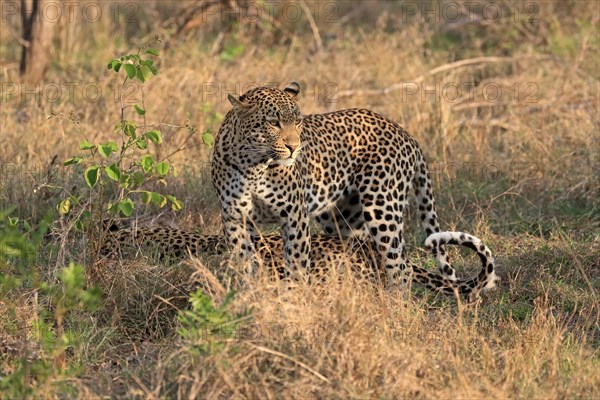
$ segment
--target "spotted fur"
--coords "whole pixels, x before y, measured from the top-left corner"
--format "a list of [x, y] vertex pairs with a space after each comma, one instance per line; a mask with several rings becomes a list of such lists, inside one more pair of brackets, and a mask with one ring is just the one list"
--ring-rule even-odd
[[[411, 272], [405, 256], [403, 231], [404, 213], [407, 207], [409, 191], [413, 189], [416, 194], [422, 226], [427, 235], [440, 231], [427, 165], [417, 142], [398, 124], [372, 111], [361, 109], [352, 109], [323, 114], [302, 115], [296, 102], [300, 89], [298, 83], [292, 83], [282, 90], [263, 87], [249, 90], [238, 98], [228, 96], [233, 108], [227, 114], [217, 135], [212, 166], [212, 178], [219, 198], [224, 232], [230, 247], [247, 259], [255, 253], [256, 224], [280, 223], [284, 240], [284, 254], [289, 272], [305, 270], [309, 265], [309, 216], [314, 216], [328, 234], [336, 234], [346, 237], [357, 236], [373, 241], [381, 262], [385, 267], [388, 282], [397, 282], [400, 275]], [[444, 247], [440, 246], [435, 254], [440, 271], [447, 279], [456, 280], [456, 274], [449, 262]]]
[[[120, 228], [108, 233], [101, 251], [103, 255], [119, 254], [129, 248], [158, 251], [160, 255], [181, 258], [191, 255], [196, 256], [221, 255], [227, 253], [227, 243], [222, 235], [207, 235], [176, 229], [160, 227]], [[460, 232], [441, 232], [430, 235], [425, 243], [435, 254], [443, 244], [459, 245], [473, 249], [479, 255], [483, 268], [476, 278], [461, 280], [450, 280], [443, 276], [420, 267], [409, 261], [412, 272], [411, 276], [401, 278], [421, 285], [430, 290], [447, 294], [459, 293], [470, 301], [478, 300], [480, 292], [493, 288], [497, 280], [493, 258], [490, 250], [476, 237]], [[355, 237], [344, 241], [337, 236], [319, 235], [311, 235], [311, 245], [310, 258], [312, 267], [310, 277], [319, 280], [326, 276], [333, 267], [342, 270], [349, 266], [353, 274], [360, 280], [371, 282], [379, 282], [383, 278], [379, 265], [373, 258], [374, 250], [369, 241]], [[261, 262], [280, 278], [284, 278], [286, 269], [283, 254], [284, 241], [280, 235], [268, 235], [262, 237], [254, 243]]]

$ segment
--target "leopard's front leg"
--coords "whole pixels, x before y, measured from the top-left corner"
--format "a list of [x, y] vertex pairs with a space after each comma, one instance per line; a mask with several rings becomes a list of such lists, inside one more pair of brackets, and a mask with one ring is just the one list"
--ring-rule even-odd
[[310, 263], [309, 257], [310, 247], [310, 237], [308, 207], [306, 203], [303, 182], [294, 166], [274, 168], [269, 171], [270, 175], [264, 186], [257, 191], [259, 198], [256, 204], [264, 204], [269, 210], [269, 215], [273, 216], [280, 224], [284, 241], [284, 256], [286, 263], [286, 276], [293, 278], [306, 278]]
[[255, 250], [251, 235], [251, 228], [248, 224], [253, 223], [248, 220], [252, 207], [251, 195], [245, 195], [238, 198], [222, 201], [221, 208], [221, 212], [224, 234], [230, 249], [233, 253], [238, 255], [245, 260], [251, 260], [251, 270], [257, 260], [254, 260]]
[[310, 264], [309, 254], [310, 250], [310, 241], [309, 218], [307, 208], [303, 201], [305, 195], [297, 193], [286, 207], [279, 212], [283, 218], [282, 231], [284, 239], [284, 255], [288, 269], [287, 275], [296, 278], [305, 279], [308, 275]]

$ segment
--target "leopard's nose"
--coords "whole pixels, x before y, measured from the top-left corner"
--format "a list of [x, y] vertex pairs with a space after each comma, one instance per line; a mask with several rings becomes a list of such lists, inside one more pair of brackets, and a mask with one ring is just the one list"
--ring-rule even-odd
[[299, 146], [299, 144], [286, 144], [285, 146], [290, 152], [290, 154], [293, 154], [295, 150], [297, 150]]

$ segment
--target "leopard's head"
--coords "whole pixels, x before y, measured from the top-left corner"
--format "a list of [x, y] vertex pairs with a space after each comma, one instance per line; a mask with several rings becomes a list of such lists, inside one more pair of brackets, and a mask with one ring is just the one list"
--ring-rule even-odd
[[300, 91], [299, 83], [292, 82], [282, 90], [275, 88], [262, 87], [249, 90], [238, 98], [229, 94], [228, 98], [238, 119], [238, 128], [240, 129], [245, 151], [251, 152], [259, 158], [261, 162], [289, 165], [293, 164], [300, 152], [302, 145], [300, 137], [302, 126], [302, 116], [296, 101]]

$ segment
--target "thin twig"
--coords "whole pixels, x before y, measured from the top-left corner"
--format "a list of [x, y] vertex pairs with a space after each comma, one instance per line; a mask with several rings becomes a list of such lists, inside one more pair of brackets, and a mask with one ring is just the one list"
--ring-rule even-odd
[[314, 37], [315, 39], [318, 51], [321, 51], [323, 47], [323, 43], [320, 34], [319, 30], [316, 24], [309, 7], [304, 0], [301, 0], [299, 4], [305, 13]]

